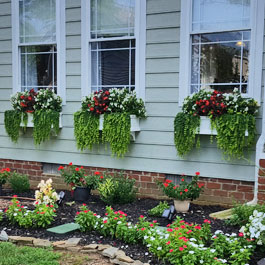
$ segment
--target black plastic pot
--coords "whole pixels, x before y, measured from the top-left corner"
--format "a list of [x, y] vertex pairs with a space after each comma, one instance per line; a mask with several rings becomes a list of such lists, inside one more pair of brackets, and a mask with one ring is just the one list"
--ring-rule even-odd
[[74, 190], [74, 200], [79, 202], [83, 202], [87, 201], [90, 195], [91, 189], [87, 187], [76, 187]]

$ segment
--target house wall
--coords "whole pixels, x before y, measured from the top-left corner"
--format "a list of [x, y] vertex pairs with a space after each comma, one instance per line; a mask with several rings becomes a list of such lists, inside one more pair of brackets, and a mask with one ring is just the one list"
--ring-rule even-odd
[[[201, 148], [193, 151], [187, 158], [183, 159], [177, 156], [174, 144], [173, 122], [175, 116], [179, 110], [178, 105], [178, 96], [180, 88], [178, 86], [179, 75], [180, 13], [180, 0], [147, 0], [146, 59], [146, 84], [145, 97], [148, 118], [140, 122], [141, 131], [136, 135], [136, 141], [131, 144], [129, 153], [122, 159], [116, 159], [102, 146], [91, 151], [81, 152], [77, 150], [73, 130], [73, 113], [81, 107], [81, 0], [66, 0], [66, 104], [63, 108], [63, 114], [62, 119], [63, 127], [59, 135], [52, 138], [38, 148], [34, 146], [32, 136], [32, 129], [28, 129], [26, 134], [22, 135], [17, 145], [11, 142], [4, 129], [4, 111], [11, 108], [9, 100], [12, 93], [12, 53], [11, 0], [0, 0], [0, 142], [0, 158], [40, 162], [66, 164], [70, 162], [77, 164], [91, 167], [110, 168], [167, 174], [182, 174], [193, 175], [195, 171], [200, 171], [203, 177], [242, 181], [249, 181], [250, 186], [254, 180], [254, 167], [244, 160], [230, 162], [223, 159], [221, 151], [216, 148], [215, 142], [211, 145], [209, 136], [201, 136]], [[253, 165], [255, 153], [251, 152], [249, 159]]]

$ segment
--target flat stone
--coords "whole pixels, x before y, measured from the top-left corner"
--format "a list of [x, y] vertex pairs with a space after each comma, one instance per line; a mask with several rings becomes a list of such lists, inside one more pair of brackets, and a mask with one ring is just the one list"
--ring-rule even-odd
[[50, 241], [49, 240], [35, 239], [33, 241], [33, 245], [36, 247], [50, 247], [52, 245]]
[[81, 238], [69, 238], [66, 242], [65, 244], [69, 247], [74, 247], [78, 245], [81, 240]]
[[106, 249], [112, 247], [109, 245], [105, 245], [101, 244], [103, 245], [98, 245], [98, 250], [101, 251], [102, 251]]
[[81, 227], [78, 224], [74, 223], [69, 223], [62, 225], [47, 229], [46, 231], [51, 233], [60, 234], [64, 234], [72, 232], [79, 229]]
[[143, 265], [143, 263], [141, 261], [137, 260], [135, 261], [134, 261], [133, 265]]
[[3, 229], [0, 234], [0, 241], [8, 241], [8, 235], [7, 234]]
[[12, 242], [14, 242], [20, 244], [26, 245], [30, 245], [32, 244], [34, 239], [36, 238], [32, 237], [27, 237], [13, 236], [9, 236], [9, 240]]
[[56, 241], [51, 244], [55, 247], [56, 246], [63, 245], [67, 242], [65, 241]]
[[111, 248], [108, 248], [104, 250], [103, 249], [102, 255], [108, 257], [112, 259], [115, 258], [118, 250], [118, 248], [113, 247], [109, 247]]
[[85, 250], [87, 250], [92, 249], [90, 250], [97, 249], [98, 248], [98, 244], [88, 244], [90, 245], [86, 245], [82, 248]]
[[120, 251], [117, 251], [116, 255], [116, 259], [117, 259], [124, 262], [129, 263], [133, 263], [134, 261], [134, 260], [127, 256], [126, 255], [124, 252], [125, 251], [118, 250]]
[[80, 252], [82, 248], [77, 246], [73, 247], [67, 247], [67, 251], [68, 250], [72, 252]]
[[261, 259], [260, 261], [258, 261], [257, 265], [265, 265], [265, 258]]
[[118, 255], [123, 256], [121, 255], [126, 256], [125, 252], [121, 250], [118, 250], [116, 255], [118, 256], [120, 256]]
[[97, 253], [97, 250], [95, 249], [83, 249], [82, 248], [81, 253], [88, 253], [86, 254], [91, 253]]
[[110, 262], [114, 264], [121, 265], [128, 265], [128, 263], [121, 261], [117, 259], [110, 259]]

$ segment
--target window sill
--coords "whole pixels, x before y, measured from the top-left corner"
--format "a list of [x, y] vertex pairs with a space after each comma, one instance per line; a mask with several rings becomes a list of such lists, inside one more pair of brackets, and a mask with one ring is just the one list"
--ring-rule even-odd
[[[26, 127], [29, 128], [33, 128], [34, 126], [33, 119], [33, 115], [32, 113], [28, 113], [28, 122]], [[60, 113], [59, 124], [59, 128], [62, 128], [62, 113]], [[24, 125], [22, 121], [20, 125], [22, 127], [24, 127]]]
[[[139, 118], [138, 118], [134, 115], [130, 115], [131, 123], [131, 128], [130, 130], [133, 141], [135, 141], [135, 133], [140, 131]], [[100, 115], [99, 131], [100, 130], [102, 131], [103, 129], [104, 115]]]

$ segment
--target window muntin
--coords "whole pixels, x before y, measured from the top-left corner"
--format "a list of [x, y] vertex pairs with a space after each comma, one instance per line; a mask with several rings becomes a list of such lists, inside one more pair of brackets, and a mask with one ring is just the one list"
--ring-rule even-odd
[[220, 0], [216, 1], [210, 0], [193, 0], [192, 11], [193, 9], [192, 22], [192, 31], [222, 31], [234, 29], [239, 29], [250, 28], [250, 0]]
[[134, 36], [135, 7], [135, 0], [91, 0], [91, 38], [107, 38], [127, 36]]
[[198, 34], [192, 35], [191, 75], [191, 93], [198, 92], [199, 89], [210, 88], [226, 92], [232, 92], [235, 87], [237, 87], [241, 93], [247, 93], [249, 69], [250, 45], [250, 31], [238, 31], [236, 32], [213, 33], [207, 34]]
[[251, 34], [250, 25], [250, 0], [218, 0], [213, 1], [207, 0], [192, 0], [192, 29], [190, 37], [191, 43], [191, 59], [190, 92], [193, 93], [204, 88], [210, 88], [226, 92], [231, 92], [236, 86], [244, 94], [248, 94], [248, 84]]
[[21, 85], [22, 91], [29, 90], [33, 88], [37, 90], [43, 88], [52, 88], [57, 93], [57, 51], [55, 45], [44, 45], [42, 46], [27, 46], [21, 47], [20, 53], [21, 55]]
[[91, 26], [90, 55], [91, 75], [91, 90], [94, 91], [113, 87], [122, 88], [126, 87], [132, 90], [135, 90], [135, 61], [136, 51], [135, 22], [135, 0], [91, 0], [90, 12], [91, 16]]
[[53, 88], [56, 93], [57, 91], [57, 58], [56, 25], [56, 0], [19, 0], [19, 38], [20, 76], [20, 90], [25, 91], [33, 88], [37, 90], [41, 88]]

